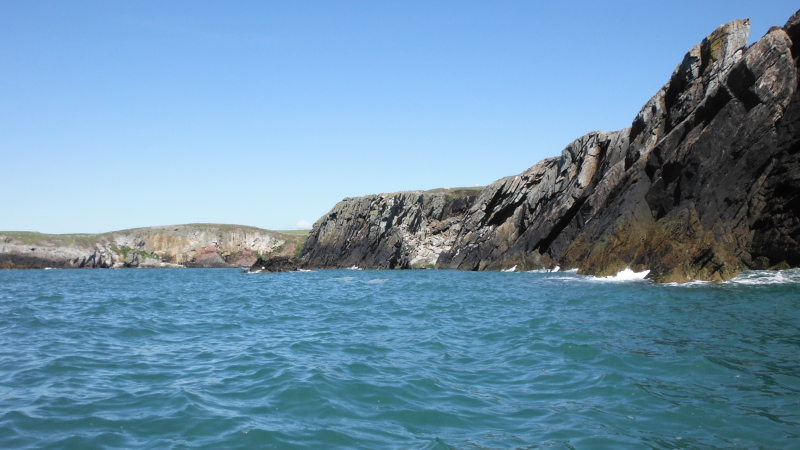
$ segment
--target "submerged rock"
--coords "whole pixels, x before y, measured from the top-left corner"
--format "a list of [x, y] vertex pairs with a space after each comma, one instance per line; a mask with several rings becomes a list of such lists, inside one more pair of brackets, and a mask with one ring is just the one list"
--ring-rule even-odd
[[284, 256], [275, 256], [277, 257], [265, 258], [267, 259], [259, 258], [250, 269], [250, 272], [289, 272], [298, 270], [298, 265], [296, 261]]

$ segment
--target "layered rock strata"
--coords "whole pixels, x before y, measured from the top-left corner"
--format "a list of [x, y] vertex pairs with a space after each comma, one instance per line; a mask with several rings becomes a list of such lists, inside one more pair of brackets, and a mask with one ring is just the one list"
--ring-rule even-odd
[[250, 267], [260, 256], [275, 255], [294, 256], [301, 244], [301, 238], [258, 228], [233, 225], [192, 224], [182, 225], [141, 228], [94, 235], [49, 235], [38, 233], [12, 232], [0, 232], [0, 268], [83, 268], [156, 267]]
[[315, 224], [302, 251], [300, 263], [304, 267], [327, 268], [344, 268], [353, 266], [370, 269], [397, 269], [433, 267], [441, 253], [449, 249], [461, 228], [464, 214], [477, 198], [480, 188], [457, 188], [428, 191], [415, 191], [347, 198], [338, 204]]
[[485, 188], [467, 209], [450, 217], [448, 238], [437, 245], [426, 239], [410, 240], [398, 220], [417, 210], [418, 194], [398, 194], [390, 198], [373, 196], [344, 200], [314, 226], [312, 237], [303, 252], [306, 263], [341, 267], [360, 263], [369, 268], [409, 268], [414, 254], [439, 254], [435, 267], [468, 270], [532, 269], [557, 266], [579, 269], [582, 274], [608, 275], [628, 267], [651, 270], [650, 277], [658, 281], [725, 280], [745, 269], [800, 267], [800, 94], [797, 89], [800, 48], [800, 11], [782, 27], [774, 27], [753, 45], [747, 46], [750, 20], [736, 20], [720, 27], [687, 53], [668, 81], [640, 111], [629, 128], [614, 132], [592, 132], [574, 141], [556, 158], [546, 159], [517, 176], [502, 179]]

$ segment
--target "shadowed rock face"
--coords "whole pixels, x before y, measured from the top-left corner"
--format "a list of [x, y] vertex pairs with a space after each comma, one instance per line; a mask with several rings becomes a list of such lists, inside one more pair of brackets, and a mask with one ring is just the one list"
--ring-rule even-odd
[[[800, 11], [782, 27], [775, 27], [748, 48], [749, 20], [737, 20], [720, 27], [688, 52], [663, 88], [641, 109], [629, 128], [615, 132], [592, 132], [571, 143], [558, 158], [546, 159], [517, 176], [502, 179], [483, 189], [470, 207], [449, 217], [452, 223], [447, 229], [456, 236], [438, 247], [437, 267], [470, 270], [531, 269], [550, 266], [577, 267], [583, 274], [608, 275], [629, 266], [635, 270], [648, 269], [656, 281], [720, 280], [730, 278], [745, 268], [799, 267], [800, 261], [800, 95], [797, 91], [800, 48]], [[409, 215], [420, 198], [404, 194], [390, 204], [373, 196], [345, 200], [314, 226], [319, 239], [309, 239], [303, 254], [307, 262], [331, 266], [343, 266], [371, 260], [364, 267], [405, 268], [420, 244], [404, 238], [402, 230], [394, 228], [396, 218]]]
[[[518, 188], [502, 180], [489, 187], [469, 213], [452, 249], [441, 256], [438, 267], [466, 269], [499, 269], [516, 264], [525, 269], [557, 264], [567, 267], [578, 267], [583, 274], [611, 275], [627, 266], [649, 270], [657, 281], [717, 280], [729, 278], [746, 267], [798, 266], [798, 172], [797, 147], [798, 111], [796, 55], [792, 53], [796, 14], [784, 28], [775, 27], [751, 47], [746, 48], [750, 21], [738, 20], [721, 27], [688, 52], [667, 83], [641, 110], [630, 128], [614, 133], [591, 133], [571, 144], [557, 161], [541, 163], [519, 177], [538, 171], [540, 180], [521, 183]], [[510, 219], [498, 224], [490, 219], [501, 211]]]
[[256, 262], [252, 266], [249, 271], [254, 273], [267, 272], [289, 272], [296, 271], [298, 268], [296, 261], [285, 256], [277, 256], [269, 258], [258, 258]]

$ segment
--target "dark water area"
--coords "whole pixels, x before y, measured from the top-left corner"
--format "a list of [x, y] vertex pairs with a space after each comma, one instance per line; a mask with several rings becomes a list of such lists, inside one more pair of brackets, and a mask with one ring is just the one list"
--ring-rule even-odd
[[730, 283], [668, 286], [642, 281], [595, 280], [568, 273], [483, 273], [448, 271], [317, 271], [312, 273], [244, 274], [232, 269], [0, 271], [0, 448], [357, 448], [372, 449], [575, 448], [686, 449], [741, 448], [778, 449], [800, 448], [800, 271], [751, 272]]

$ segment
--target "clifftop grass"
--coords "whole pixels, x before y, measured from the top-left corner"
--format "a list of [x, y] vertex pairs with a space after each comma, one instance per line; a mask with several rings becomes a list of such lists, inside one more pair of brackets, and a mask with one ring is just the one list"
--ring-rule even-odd
[[64, 246], [77, 245], [90, 246], [94, 244], [102, 234], [46, 234], [37, 232], [19, 231], [0, 231], [0, 241], [4, 238], [9, 238], [14, 241], [20, 242], [26, 245], [45, 245]]
[[48, 234], [44, 233], [27, 231], [0, 231], [0, 241], [7, 240], [25, 245], [62, 247], [72, 246], [93, 247], [96, 243], [104, 241], [113, 241], [114, 235], [156, 232], [162, 231], [169, 232], [191, 231], [198, 230], [216, 232], [227, 232], [239, 230], [246, 232], [250, 231], [269, 234], [276, 238], [280, 238], [289, 242], [297, 242], [301, 248], [306, 239], [310, 230], [286, 230], [282, 231], [268, 230], [250, 226], [224, 224], [194, 223], [192, 224], [158, 226], [134, 228], [103, 233]]

